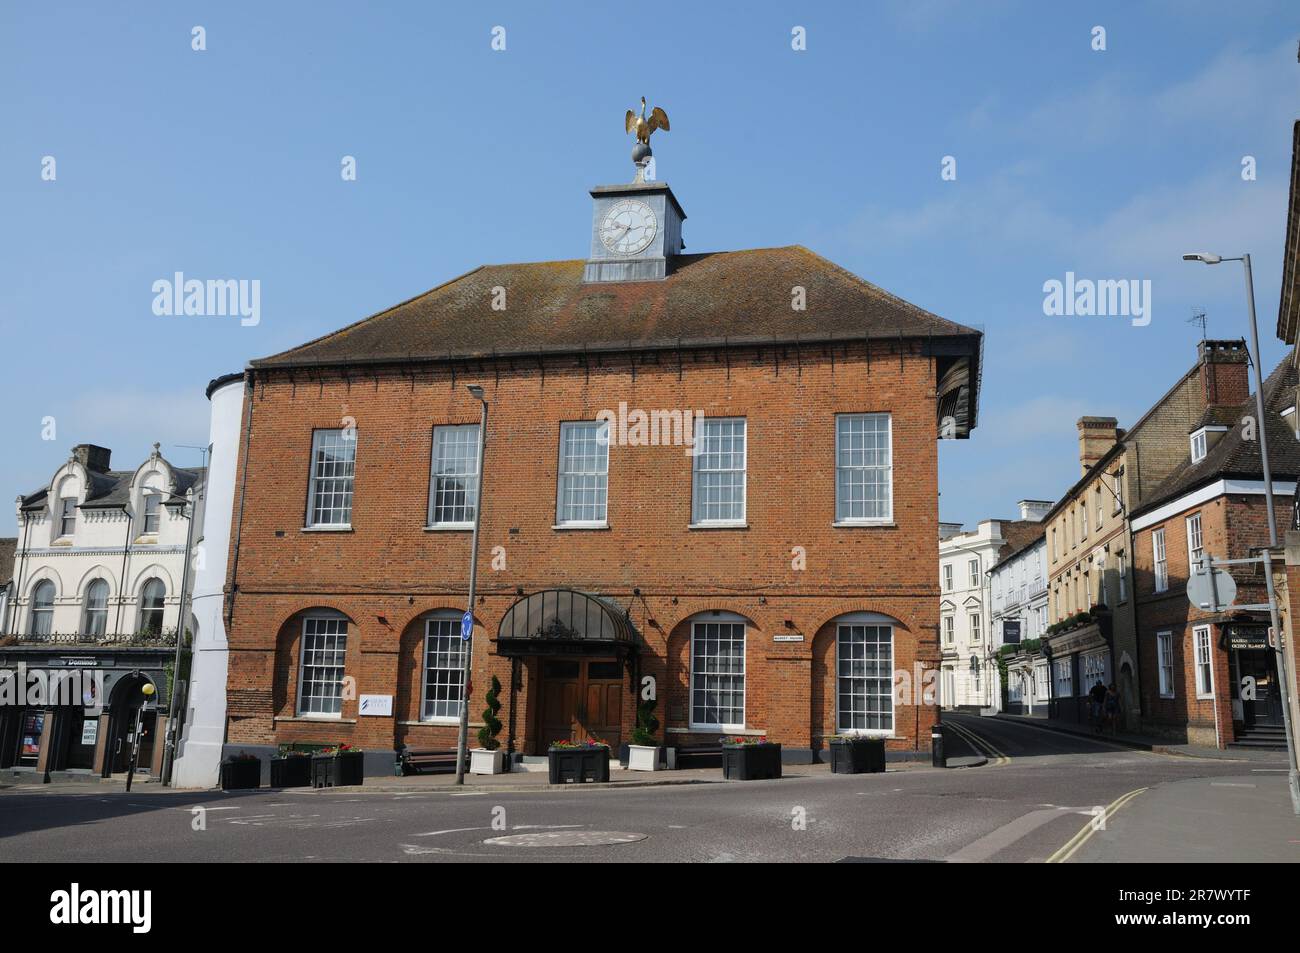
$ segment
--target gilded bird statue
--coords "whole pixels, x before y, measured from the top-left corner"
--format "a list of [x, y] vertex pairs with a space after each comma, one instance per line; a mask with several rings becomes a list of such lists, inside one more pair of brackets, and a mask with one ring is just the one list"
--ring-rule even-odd
[[650, 117], [646, 117], [647, 102], [644, 95], [641, 99], [641, 110], [639, 116], [630, 109], [626, 112], [625, 123], [625, 132], [631, 133], [635, 129], [637, 142], [648, 146], [650, 136], [656, 129], [670, 130], [669, 119], [663, 109], [657, 106], [652, 109]]

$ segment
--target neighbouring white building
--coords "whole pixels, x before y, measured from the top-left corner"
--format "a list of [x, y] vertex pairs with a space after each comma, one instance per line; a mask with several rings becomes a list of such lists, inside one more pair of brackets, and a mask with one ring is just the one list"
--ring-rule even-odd
[[940, 704], [945, 708], [987, 709], [1001, 707], [1000, 677], [993, 657], [1002, 643], [1000, 630], [995, 635], [991, 621], [993, 606], [990, 570], [1006, 555], [1023, 547], [1035, 535], [1042, 537], [1040, 518], [1052, 506], [1049, 502], [1026, 500], [1020, 502], [1020, 520], [989, 519], [980, 521], [974, 530], [965, 531], [960, 524], [941, 523], [939, 550], [941, 600], [939, 641], [942, 654], [939, 687]]
[[[138, 768], [156, 774], [163, 760], [162, 735], [171, 698], [178, 631], [194, 632], [193, 615], [183, 625], [180, 617], [190, 519], [194, 519], [194, 540], [200, 537], [205, 469], [175, 467], [160, 454], [158, 443], [143, 462], [131, 469], [112, 470], [109, 449], [82, 443], [44, 486], [16, 500], [17, 538], [9, 600], [0, 623], [0, 679], [14, 679], [18, 673], [70, 673], [82, 689], [77, 696], [43, 697], [25, 691], [22, 703], [0, 706], [0, 769], [16, 772], [87, 774], [107, 777], [126, 770], [137, 710], [144, 708]], [[179, 681], [184, 683], [185, 654]]]
[[[991, 651], [996, 652], [1007, 646], [1023, 646], [1032, 650], [1045, 633], [1048, 623], [1047, 550], [1043, 524], [1039, 523], [1019, 548], [1008, 550], [990, 570], [991, 608]], [[1015, 651], [1008, 658], [1006, 711], [1019, 714], [1046, 714], [1050, 695], [1048, 661], [1039, 651]], [[1023, 504], [1036, 501], [1022, 501], [1022, 515], [1026, 512]]]

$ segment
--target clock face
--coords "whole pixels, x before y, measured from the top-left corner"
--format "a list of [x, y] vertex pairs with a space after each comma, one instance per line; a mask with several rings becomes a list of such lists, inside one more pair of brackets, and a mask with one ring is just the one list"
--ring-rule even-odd
[[645, 249], [653, 240], [657, 232], [657, 221], [653, 209], [643, 202], [628, 199], [617, 202], [610, 207], [600, 225], [599, 234], [601, 241], [610, 252], [624, 256], [634, 255]]

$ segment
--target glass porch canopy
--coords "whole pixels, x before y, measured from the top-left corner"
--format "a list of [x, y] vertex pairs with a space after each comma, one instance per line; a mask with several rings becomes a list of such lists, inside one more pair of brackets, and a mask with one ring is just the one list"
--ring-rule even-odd
[[635, 651], [637, 646], [636, 631], [625, 609], [598, 596], [570, 589], [550, 589], [527, 595], [512, 605], [501, 621], [496, 641], [498, 654], [504, 656], [555, 654], [624, 655]]

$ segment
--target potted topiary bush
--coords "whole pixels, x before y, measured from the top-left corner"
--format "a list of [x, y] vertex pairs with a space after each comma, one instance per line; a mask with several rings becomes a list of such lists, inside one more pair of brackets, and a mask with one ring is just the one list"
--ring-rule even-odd
[[886, 771], [884, 739], [853, 735], [834, 735], [829, 739], [832, 773], [856, 774], [861, 773], [876, 773]]
[[591, 782], [609, 782], [609, 747], [606, 743], [590, 739], [584, 742], [575, 742], [568, 740], [554, 741], [549, 747], [548, 754], [549, 780], [551, 784]]
[[486, 708], [483, 713], [484, 724], [477, 732], [480, 748], [471, 749], [469, 771], [474, 774], [491, 775], [503, 773], [505, 768], [505, 757], [497, 737], [503, 726], [497, 715], [501, 707], [498, 695], [501, 689], [501, 685], [497, 677], [493, 675], [490, 687], [485, 696]]
[[362, 751], [347, 744], [341, 744], [337, 746], [323, 749], [313, 754], [311, 758], [311, 785], [316, 788], [364, 784], [364, 757]]
[[724, 780], [746, 780], [781, 778], [781, 744], [768, 742], [765, 737], [737, 736], [722, 739], [723, 769]]
[[241, 751], [226, 758], [220, 766], [220, 786], [222, 790], [256, 789], [260, 787], [261, 771], [261, 761], [254, 755]]
[[662, 748], [657, 745], [655, 736], [660, 726], [658, 719], [654, 715], [656, 701], [651, 699], [642, 702], [637, 708], [637, 723], [631, 735], [631, 744], [629, 745], [627, 766], [629, 770], [654, 771], [659, 769]]

